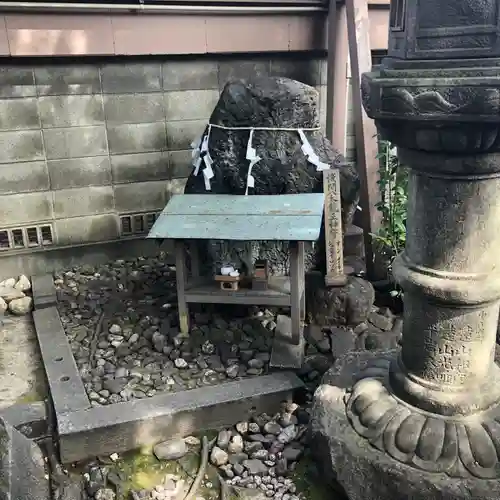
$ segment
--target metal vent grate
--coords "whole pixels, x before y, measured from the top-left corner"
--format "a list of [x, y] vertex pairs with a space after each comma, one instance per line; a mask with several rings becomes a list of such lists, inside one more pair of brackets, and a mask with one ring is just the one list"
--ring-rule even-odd
[[159, 215], [159, 212], [154, 212], [152, 213], [132, 214], [124, 215], [120, 216], [121, 235], [124, 236], [138, 235], [142, 235], [148, 233], [153, 226], [155, 222]]
[[31, 226], [0, 230], [0, 251], [2, 250], [43, 247], [54, 245], [53, 229], [51, 224], [46, 224], [42, 226]]

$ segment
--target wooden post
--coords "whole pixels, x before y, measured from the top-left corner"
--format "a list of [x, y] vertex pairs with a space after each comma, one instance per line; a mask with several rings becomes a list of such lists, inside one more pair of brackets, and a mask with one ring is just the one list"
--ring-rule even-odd
[[334, 168], [323, 171], [323, 186], [325, 197], [324, 213], [325, 233], [326, 267], [325, 286], [342, 286], [346, 284], [347, 278], [344, 272], [343, 257], [343, 239], [341, 213], [340, 184], [340, 178], [338, 169]]
[[182, 335], [189, 336], [189, 311], [187, 301], [186, 303], [185, 291], [187, 280], [187, 276], [185, 260], [185, 246], [183, 240], [175, 240], [175, 252], [176, 274], [176, 278], [178, 301], [179, 328]]
[[352, 96], [356, 146], [356, 160], [361, 182], [360, 204], [362, 209], [361, 217], [364, 234], [366, 265], [368, 277], [376, 277], [376, 271], [375, 267], [372, 234], [377, 233], [381, 225], [381, 215], [375, 206], [380, 199], [380, 195], [377, 182], [379, 178], [378, 145], [377, 131], [374, 121], [368, 117], [362, 105], [360, 87], [362, 73], [370, 71], [372, 67], [369, 33], [370, 35], [369, 18], [367, 0], [346, 0], [347, 26], [351, 67]]
[[303, 265], [304, 261], [304, 243], [302, 242], [290, 241], [290, 283], [291, 305], [291, 320], [292, 324], [291, 341], [292, 345], [300, 345], [302, 333], [302, 289], [302, 283], [304, 279], [304, 269]]
[[328, 44], [327, 77], [327, 100], [326, 133], [334, 148], [338, 150], [341, 154], [346, 155], [346, 138], [348, 115], [348, 46], [346, 12], [345, 5], [339, 4], [334, 8], [336, 2], [331, 0], [328, 22]]

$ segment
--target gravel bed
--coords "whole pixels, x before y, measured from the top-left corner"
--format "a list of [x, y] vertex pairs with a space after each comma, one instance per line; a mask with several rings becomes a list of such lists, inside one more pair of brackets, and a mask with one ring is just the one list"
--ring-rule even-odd
[[231, 317], [230, 313], [241, 312], [235, 308], [219, 307], [220, 314], [215, 313], [213, 307], [200, 307], [192, 315], [192, 329], [188, 339], [179, 334], [175, 284], [175, 269], [160, 258], [151, 259], [119, 260], [99, 267], [83, 266], [56, 275], [54, 281], [58, 291], [58, 309], [88, 395], [93, 405], [103, 405], [152, 396], [159, 393], [181, 391], [267, 373], [273, 331], [276, 326], [274, 312], [267, 309], [245, 308], [245, 316]]

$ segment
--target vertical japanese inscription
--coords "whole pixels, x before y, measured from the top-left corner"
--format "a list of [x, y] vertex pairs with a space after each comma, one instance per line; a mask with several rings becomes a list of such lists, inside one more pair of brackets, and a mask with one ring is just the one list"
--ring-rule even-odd
[[326, 259], [326, 273], [328, 282], [328, 277], [335, 278], [344, 275], [343, 260], [343, 249], [342, 232], [341, 209], [340, 186], [340, 178], [338, 169], [329, 169], [323, 171], [323, 182], [325, 198], [325, 237]]

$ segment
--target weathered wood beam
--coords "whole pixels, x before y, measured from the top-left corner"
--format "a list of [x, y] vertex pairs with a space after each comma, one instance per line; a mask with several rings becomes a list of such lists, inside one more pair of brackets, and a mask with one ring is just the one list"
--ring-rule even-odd
[[369, 17], [367, 0], [346, 0], [347, 27], [351, 68], [352, 99], [355, 130], [356, 160], [361, 182], [360, 205], [362, 210], [361, 215], [362, 226], [364, 231], [365, 253], [367, 273], [369, 277], [376, 277], [375, 258], [372, 235], [378, 231], [381, 225], [381, 215], [376, 206], [380, 198], [377, 182], [379, 178], [378, 146], [377, 131], [374, 121], [368, 117], [362, 105], [360, 86], [362, 73], [370, 71], [372, 65], [369, 32]]

